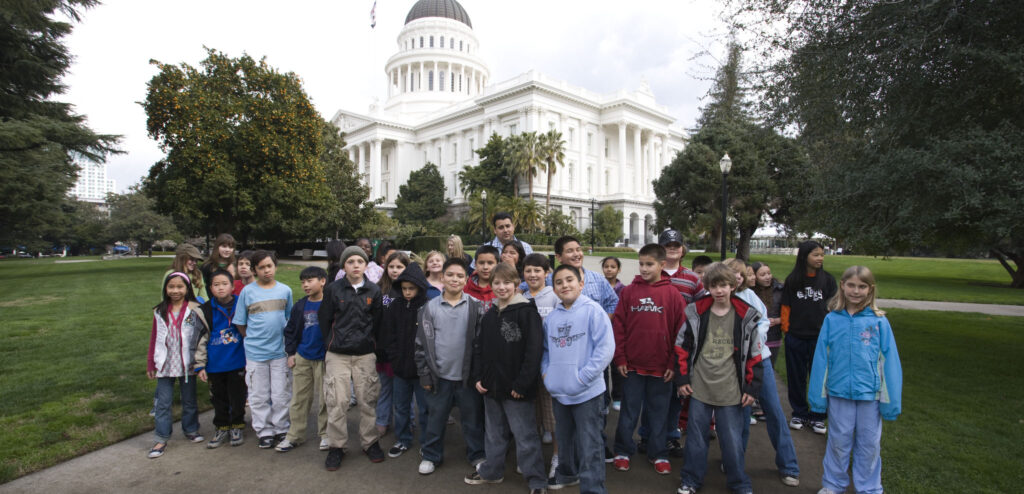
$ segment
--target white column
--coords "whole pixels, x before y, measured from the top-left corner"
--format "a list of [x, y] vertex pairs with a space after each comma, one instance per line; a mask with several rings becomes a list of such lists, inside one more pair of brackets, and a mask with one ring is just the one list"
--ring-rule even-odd
[[621, 120], [618, 124], [618, 144], [617, 144], [619, 153], [618, 166], [618, 176], [617, 191], [623, 193], [628, 192], [625, 186], [626, 182], [626, 122]]
[[370, 151], [371, 167], [371, 179], [372, 183], [371, 188], [371, 200], [381, 196], [381, 147], [382, 143], [379, 138], [372, 139], [372, 147]]
[[641, 153], [641, 129], [638, 125], [634, 130], [633, 138], [634, 144], [634, 149], [633, 178], [632, 182], [633, 186], [632, 192], [636, 194], [640, 193], [638, 182], [640, 178], [640, 170], [642, 158]]
[[604, 143], [605, 137], [603, 124], [599, 123], [596, 125], [595, 140], [595, 144], [598, 157], [598, 164], [595, 179], [597, 182], [597, 189], [601, 195], [606, 195], [608, 192], [604, 182], [605, 165]]
[[[404, 167], [401, 166], [399, 150], [402, 142], [396, 140], [391, 154], [389, 170], [390, 185], [389, 186], [389, 194], [393, 197], [397, 197], [399, 177], [400, 175], [403, 182], [407, 180], [407, 175], [405, 172]], [[393, 198], [390, 202], [394, 202]]]

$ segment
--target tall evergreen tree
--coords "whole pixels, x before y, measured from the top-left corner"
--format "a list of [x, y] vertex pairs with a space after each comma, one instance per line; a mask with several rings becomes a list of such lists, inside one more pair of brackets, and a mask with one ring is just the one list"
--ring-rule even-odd
[[445, 186], [444, 181], [436, 165], [429, 162], [419, 170], [412, 171], [407, 182], [399, 187], [399, 193], [395, 200], [396, 208], [394, 213], [395, 219], [403, 223], [414, 222], [422, 222], [436, 219], [446, 214], [450, 201], [445, 198]]

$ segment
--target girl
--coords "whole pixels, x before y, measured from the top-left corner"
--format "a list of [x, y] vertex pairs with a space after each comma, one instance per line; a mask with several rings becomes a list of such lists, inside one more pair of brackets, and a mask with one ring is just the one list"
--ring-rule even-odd
[[335, 280], [341, 270], [340, 257], [346, 247], [345, 243], [339, 240], [330, 240], [326, 246], [326, 252], [328, 260], [328, 264], [327, 271], [328, 275], [327, 282], [329, 283]]
[[197, 262], [203, 260], [197, 248], [190, 244], [185, 243], [180, 245], [176, 249], [176, 254], [172, 264], [171, 268], [166, 271], [162, 279], [166, 281], [167, 276], [175, 272], [185, 273], [191, 280], [191, 286], [195, 297], [201, 303], [209, 299], [209, 297], [202, 273], [198, 266]]
[[612, 287], [616, 294], [619, 295], [624, 287], [624, 285], [619, 281], [618, 276], [621, 269], [621, 262], [617, 257], [609, 256], [602, 259], [601, 264], [603, 272], [605, 278]]
[[526, 256], [525, 251], [521, 242], [513, 240], [505, 244], [502, 249], [501, 256], [501, 261], [509, 264], [515, 267], [517, 272], [522, 280], [523, 262]]
[[182, 407], [182, 427], [185, 437], [194, 444], [205, 440], [199, 433], [196, 387], [193, 371], [195, 351], [208, 335], [207, 325], [194, 294], [190, 277], [183, 272], [172, 272], [163, 281], [163, 301], [154, 307], [153, 320], [147, 360], [147, 375], [149, 379], [157, 379], [155, 411], [155, 429], [156, 443], [148, 454], [148, 458], [157, 458], [163, 455], [172, 431], [172, 414], [174, 381], [179, 381]]
[[428, 285], [426, 295], [428, 300], [440, 295], [444, 288], [443, 271], [444, 262], [448, 259], [441, 252], [434, 250], [427, 253], [424, 260], [424, 265], [426, 268]]
[[751, 265], [755, 275], [755, 284], [753, 290], [758, 296], [767, 308], [770, 327], [767, 336], [766, 345], [771, 352], [771, 361], [774, 368], [782, 339], [781, 320], [779, 316], [783, 284], [773, 277], [771, 269], [767, 264], [756, 262]]
[[794, 413], [788, 427], [798, 431], [809, 424], [815, 433], [826, 434], [825, 414], [809, 411], [807, 403], [807, 381], [821, 325], [828, 310], [827, 303], [836, 293], [836, 282], [830, 274], [823, 270], [824, 250], [821, 244], [810, 239], [798, 245], [798, 253], [794, 269], [785, 280], [781, 300], [780, 319], [785, 338], [785, 351], [789, 402]]
[[[392, 413], [393, 370], [386, 351], [383, 345], [378, 345], [376, 366], [380, 383], [380, 392], [376, 407], [376, 426], [381, 435], [385, 434], [391, 421]], [[409, 257], [402, 252], [396, 250], [388, 244], [381, 244], [381, 248], [389, 248], [391, 252], [383, 263], [384, 273], [377, 285], [381, 288], [383, 306], [385, 310], [394, 300], [402, 298], [401, 288], [394, 283], [410, 263]]]
[[744, 276], [746, 288], [753, 289], [756, 285], [756, 277], [755, 273], [753, 269], [750, 265], [746, 265]]
[[209, 287], [211, 283], [210, 277], [213, 272], [219, 269], [227, 270], [233, 277], [237, 277], [237, 272], [234, 265], [236, 261], [235, 252], [236, 242], [232, 235], [226, 233], [222, 233], [215, 238], [215, 246], [211, 253], [209, 258], [202, 264], [201, 270], [205, 287]]
[[234, 286], [233, 295], [238, 296], [243, 288], [247, 285], [255, 281], [255, 278], [252, 266], [252, 258], [256, 251], [246, 250], [238, 254], [235, 267], [238, 277], [234, 281]]
[[829, 302], [830, 313], [826, 316], [818, 338], [810, 379], [811, 390], [808, 396], [811, 410], [824, 412], [827, 408], [830, 426], [823, 465], [822, 488], [818, 494], [844, 493], [850, 482], [848, 471], [852, 451], [853, 484], [857, 492], [882, 493], [880, 447], [882, 419], [895, 420], [901, 412], [902, 371], [893, 331], [885, 315], [876, 306], [876, 283], [872, 272], [865, 266], [851, 266], [841, 276], [841, 289]]
[[[469, 254], [465, 253], [461, 237], [457, 235], [449, 235], [447, 242], [447, 255], [449, 259], [456, 258], [462, 258], [465, 262], [465, 266], [472, 266], [473, 259]], [[470, 271], [467, 276], [472, 274]]]

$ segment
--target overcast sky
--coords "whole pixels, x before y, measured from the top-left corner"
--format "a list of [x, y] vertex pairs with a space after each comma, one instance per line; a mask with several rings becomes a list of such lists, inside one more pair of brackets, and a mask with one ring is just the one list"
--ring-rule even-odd
[[[265, 57], [270, 65], [299, 75], [310, 98], [323, 117], [330, 119], [339, 108], [365, 113], [374, 96], [386, 101], [386, 78], [382, 70], [387, 59], [397, 51], [397, 37], [414, 0], [379, 0], [376, 10], [377, 28], [370, 29], [371, 0], [318, 1], [138, 0], [103, 0], [103, 4], [85, 12], [83, 20], [66, 40], [76, 60], [64, 82], [70, 87], [59, 99], [74, 104], [96, 132], [124, 135], [121, 147], [127, 154], [109, 157], [107, 170], [121, 192], [141, 179], [163, 154], [145, 132], [145, 114], [138, 102], [145, 98], [145, 83], [158, 72], [149, 59], [173, 64], [186, 63], [196, 66], [205, 56], [204, 45], [237, 57], [244, 52], [256, 58]], [[718, 60], [702, 53], [708, 50], [715, 55], [724, 52], [724, 29], [717, 16], [718, 6], [711, 0], [642, 0], [630, 2], [607, 0], [521, 0], [514, 2], [462, 0], [480, 43], [480, 55], [490, 64], [492, 84], [533, 69], [592, 91], [607, 93], [622, 89], [635, 90], [645, 76], [658, 102], [667, 106], [679, 125], [692, 128]]]

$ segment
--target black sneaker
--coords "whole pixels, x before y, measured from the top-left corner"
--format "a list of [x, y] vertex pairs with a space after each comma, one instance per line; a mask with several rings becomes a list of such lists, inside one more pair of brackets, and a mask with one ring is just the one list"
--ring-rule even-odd
[[667, 447], [669, 456], [677, 458], [683, 458], [685, 453], [684, 447], [680, 444], [679, 440], [673, 439], [668, 442]]
[[286, 433], [281, 433], [273, 436], [273, 441], [275, 446], [280, 443], [286, 439]]
[[397, 442], [388, 450], [388, 457], [392, 458], [396, 458], [400, 456], [406, 452], [410, 448], [402, 443]]
[[464, 482], [471, 485], [488, 484], [497, 484], [502, 482], [503, 478], [492, 480], [485, 479], [480, 475], [478, 471], [474, 470], [464, 478]]
[[579, 485], [580, 483], [579, 479], [574, 480], [569, 482], [561, 483], [558, 482], [555, 477], [549, 477], [547, 490], [559, 490], [571, 486]]
[[261, 449], [269, 449], [274, 447], [275, 443], [274, 436], [265, 436], [259, 438], [258, 443], [258, 447]]
[[373, 463], [379, 463], [385, 461], [385, 455], [379, 445], [379, 442], [375, 442], [368, 448], [364, 452]]
[[325, 467], [327, 471], [335, 471], [339, 469], [344, 453], [341, 448], [330, 448], [325, 462]]
[[640, 439], [636, 444], [637, 449], [638, 453], [645, 454], [646, 454], [647, 450], [647, 443], [645, 439]]
[[208, 442], [207, 447], [209, 449], [214, 449], [220, 447], [228, 439], [229, 435], [229, 431], [225, 429], [218, 429], [212, 439]]

